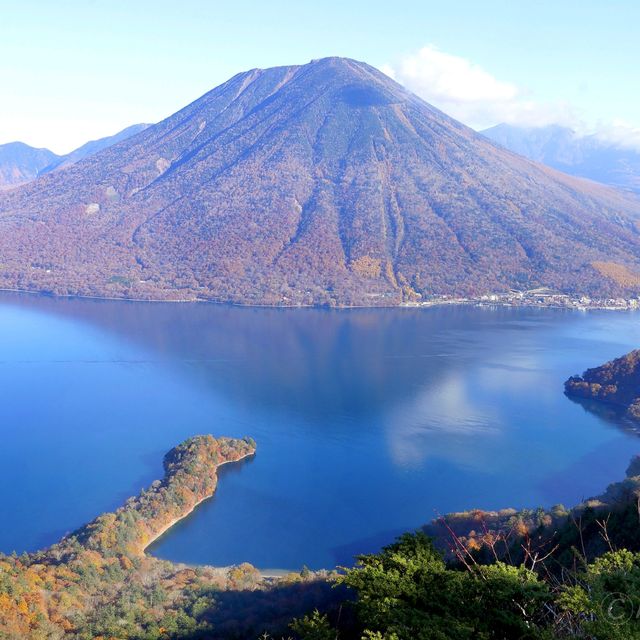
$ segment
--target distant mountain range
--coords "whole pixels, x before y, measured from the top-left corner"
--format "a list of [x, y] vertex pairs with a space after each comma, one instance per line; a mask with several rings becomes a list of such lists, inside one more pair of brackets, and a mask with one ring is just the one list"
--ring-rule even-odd
[[57, 160], [59, 156], [47, 149], [41, 148], [35, 148], [21, 142], [13, 142], [0, 145], [0, 189], [11, 187], [28, 182], [38, 176], [48, 165]]
[[486, 293], [544, 286], [568, 293], [604, 296], [640, 294], [640, 198], [566, 175], [512, 153], [432, 107], [371, 66], [350, 59], [326, 58], [303, 65], [242, 72], [165, 120], [80, 162], [0, 195], [0, 286], [65, 294], [190, 300], [201, 299], [250, 304], [394, 305], [444, 295], [473, 296]]
[[486, 136], [506, 148], [519, 154], [569, 174], [589, 179], [620, 188], [640, 193], [640, 151], [623, 147], [606, 141], [595, 135], [579, 136], [571, 129], [555, 125], [535, 128], [520, 127], [506, 124], [501, 124], [481, 132]]
[[21, 142], [14, 142], [0, 145], [0, 189], [11, 188], [25, 183], [54, 170], [75, 163], [146, 129], [149, 124], [135, 124], [114, 135], [91, 141], [66, 155], [59, 155], [47, 149], [41, 148], [35, 148]]

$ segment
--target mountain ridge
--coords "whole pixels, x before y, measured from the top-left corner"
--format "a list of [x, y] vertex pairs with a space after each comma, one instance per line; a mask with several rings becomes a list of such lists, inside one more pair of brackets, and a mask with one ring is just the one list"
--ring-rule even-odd
[[141, 123], [130, 126], [113, 135], [90, 141], [66, 154], [60, 155], [45, 148], [36, 148], [20, 141], [0, 144], [0, 190], [12, 188], [23, 185], [47, 173], [75, 163], [146, 129], [150, 124]]
[[58, 157], [55, 153], [45, 148], [36, 148], [19, 141], [0, 144], [0, 190], [17, 186], [35, 178], [41, 171]]
[[503, 123], [480, 132], [506, 148], [537, 162], [541, 162], [564, 173], [592, 180], [615, 187], [640, 194], [640, 151], [604, 140], [595, 135], [580, 136], [570, 128], [554, 125], [543, 127], [520, 127]]
[[640, 289], [634, 278], [640, 271], [639, 200], [608, 188], [559, 173], [511, 153], [434, 108], [368, 64], [341, 58], [326, 58], [308, 64], [239, 73], [158, 124], [79, 163], [50, 174], [0, 197], [1, 246], [7, 267], [0, 275], [0, 286], [81, 295], [194, 300], [201, 299], [250, 304], [394, 305], [448, 294], [468, 296], [543, 285], [572, 294], [635, 295]]

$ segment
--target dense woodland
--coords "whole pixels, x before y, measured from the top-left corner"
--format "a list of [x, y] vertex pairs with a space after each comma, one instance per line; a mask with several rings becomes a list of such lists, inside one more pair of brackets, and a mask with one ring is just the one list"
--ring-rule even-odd
[[640, 475], [640, 458], [631, 463], [626, 480], [610, 486], [604, 494], [569, 511], [560, 504], [548, 512], [541, 509], [534, 511], [489, 513], [480, 511], [449, 515], [420, 532], [404, 535], [380, 553], [361, 557], [354, 569], [348, 569], [337, 581], [350, 589], [350, 597], [324, 613], [316, 610], [290, 625], [303, 640], [508, 640], [578, 638], [597, 640], [632, 640], [640, 638]]
[[634, 350], [628, 354], [595, 368], [589, 369], [580, 376], [572, 376], [565, 384], [565, 391], [569, 396], [607, 403], [623, 410], [628, 418], [635, 420], [640, 420], [640, 350]]

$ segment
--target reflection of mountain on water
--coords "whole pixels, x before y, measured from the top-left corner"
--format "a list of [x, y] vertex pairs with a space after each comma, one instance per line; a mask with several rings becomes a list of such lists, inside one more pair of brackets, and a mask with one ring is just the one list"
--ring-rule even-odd
[[[450, 344], [458, 329], [482, 331], [483, 326], [495, 324], [501, 312], [486, 313], [479, 309], [447, 308], [424, 310], [346, 310], [244, 308], [205, 304], [175, 304], [76, 299], [55, 299], [39, 296], [6, 294], [2, 301], [36, 312], [49, 313], [90, 324], [146, 349], [151, 360], [179, 366], [182, 373], [197, 377], [200, 383], [213, 387], [229, 399], [254, 404], [259, 408], [294, 411], [299, 407], [321, 419], [355, 413], [374, 416], [413, 399], [421, 388], [440, 383], [443, 378], [465, 368], [466, 359], [458, 343], [453, 350]], [[470, 343], [470, 358], [477, 357], [479, 348], [493, 354], [501, 348], [499, 340], [491, 344]], [[447, 357], [452, 350], [458, 352], [455, 357]]]
[[[394, 531], [423, 524], [437, 513], [475, 508], [519, 507], [560, 502], [571, 504], [600, 490], [627, 466], [632, 438], [602, 427], [602, 422], [564, 399], [561, 386], [569, 373], [585, 368], [585, 358], [603, 360], [621, 351], [640, 340], [638, 322], [628, 314], [582, 314], [545, 310], [468, 308], [344, 310], [236, 308], [204, 304], [169, 304], [67, 299], [5, 294], [0, 297], [0, 319], [4, 333], [1, 374], [7, 397], [2, 414], [6, 447], [0, 455], [5, 483], [0, 517], [12, 520], [13, 530], [0, 532], [0, 549], [33, 548], [44, 533], [82, 524], [108, 508], [116, 495], [138, 491], [141, 473], [158, 474], [161, 455], [146, 469], [147, 456], [196, 433], [251, 434], [258, 442], [258, 455], [252, 464], [223, 478], [224, 490], [157, 546], [156, 555], [180, 561], [226, 564], [248, 560], [260, 566], [328, 566], [369, 540], [372, 547], [389, 540]], [[583, 472], [578, 483], [571, 473], [606, 447], [598, 475]], [[14, 451], [30, 452], [19, 460]]]

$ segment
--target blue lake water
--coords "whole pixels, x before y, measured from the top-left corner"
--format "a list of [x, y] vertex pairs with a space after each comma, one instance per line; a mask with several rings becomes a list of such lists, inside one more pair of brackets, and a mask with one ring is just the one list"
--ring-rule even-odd
[[347, 562], [356, 553], [370, 551], [444, 512], [475, 507], [489, 508], [571, 504], [601, 491], [610, 482], [621, 478], [631, 456], [640, 451], [640, 440], [613, 420], [601, 418], [563, 396], [562, 383], [568, 376], [627, 352], [640, 344], [640, 315], [628, 313], [454, 307], [419, 310], [279, 310], [200, 305], [60, 299], [6, 293], [0, 296], [0, 551], [42, 548], [102, 512], [114, 508], [162, 474], [162, 455], [181, 440], [198, 433], [255, 437], [259, 450], [253, 461], [223, 468], [217, 495], [165, 535], [150, 549], [155, 555], [176, 561], [225, 565], [247, 560], [262, 568], [328, 567]]

